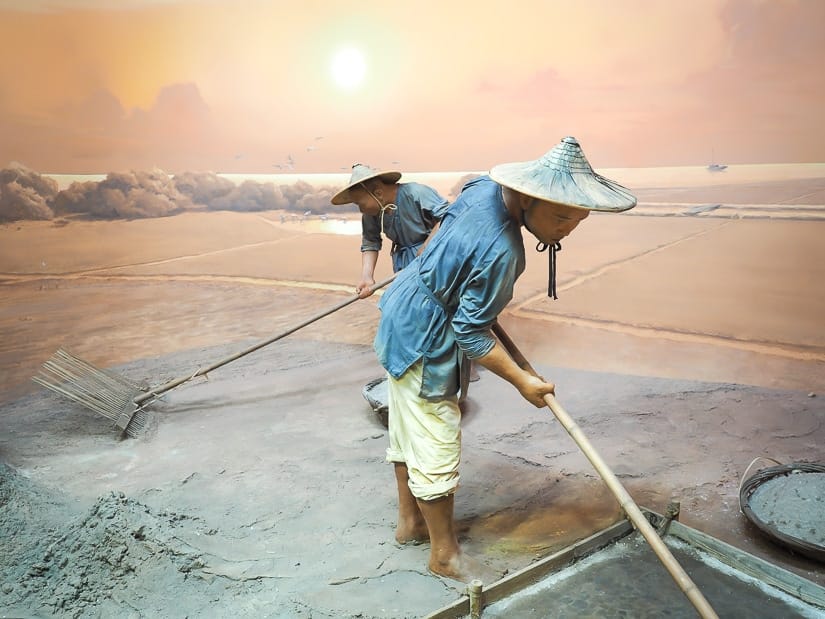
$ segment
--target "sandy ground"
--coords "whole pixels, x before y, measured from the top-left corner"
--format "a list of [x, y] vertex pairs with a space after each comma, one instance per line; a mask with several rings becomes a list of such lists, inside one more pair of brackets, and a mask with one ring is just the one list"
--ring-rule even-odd
[[[122, 222], [33, 222], [0, 226], [0, 534], [0, 616], [419, 617], [460, 597], [464, 585], [426, 572], [427, 546], [397, 548], [393, 542], [395, 491], [391, 468], [383, 460], [387, 432], [361, 396], [361, 386], [381, 373], [370, 346], [378, 315], [374, 299], [358, 301], [267, 347], [174, 390], [152, 407], [149, 426], [136, 438], [120, 440], [106, 419], [30, 383], [39, 366], [59, 347], [132, 379], [154, 385], [182, 376], [281, 332], [348, 299], [359, 268], [358, 235], [331, 234], [331, 221], [282, 222], [279, 213], [198, 213], [165, 219]], [[557, 383], [557, 396], [639, 505], [662, 513], [671, 499], [681, 501], [681, 521], [825, 586], [825, 566], [768, 542], [739, 512], [738, 488], [745, 474], [777, 462], [822, 462], [825, 442], [825, 243], [823, 178], [790, 182], [690, 188], [639, 188], [645, 203], [625, 216], [593, 215], [566, 242], [559, 256], [558, 301], [546, 299], [546, 257], [533, 253], [502, 324], [538, 369]], [[507, 383], [484, 371], [472, 387], [463, 423], [464, 456], [456, 509], [463, 545], [497, 573], [505, 575], [620, 519], [619, 507], [590, 464], [549, 411], [531, 408]], [[389, 260], [383, 255], [378, 276], [389, 276]]]

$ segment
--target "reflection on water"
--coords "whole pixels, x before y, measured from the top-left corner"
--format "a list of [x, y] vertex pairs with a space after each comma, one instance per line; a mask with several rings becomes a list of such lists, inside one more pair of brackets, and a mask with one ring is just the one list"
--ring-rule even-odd
[[262, 213], [263, 217], [279, 227], [304, 232], [315, 232], [342, 235], [361, 235], [361, 220], [359, 215], [350, 215], [346, 217], [337, 217], [333, 214], [321, 213], [306, 214], [300, 215], [286, 211], [280, 212], [270, 212]]

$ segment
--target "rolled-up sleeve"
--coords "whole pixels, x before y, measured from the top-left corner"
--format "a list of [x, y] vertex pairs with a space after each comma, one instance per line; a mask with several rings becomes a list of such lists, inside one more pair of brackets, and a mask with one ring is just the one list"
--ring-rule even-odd
[[380, 228], [380, 224], [377, 217], [369, 215], [362, 215], [362, 235], [361, 252], [372, 251], [380, 251], [382, 247], [382, 240]]

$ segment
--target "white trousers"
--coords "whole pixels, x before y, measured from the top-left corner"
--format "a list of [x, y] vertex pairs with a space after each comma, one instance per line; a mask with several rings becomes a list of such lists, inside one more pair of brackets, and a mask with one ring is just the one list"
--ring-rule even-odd
[[388, 374], [388, 410], [389, 446], [386, 452], [387, 462], [405, 463], [408, 469], [410, 490], [415, 497], [422, 500], [432, 500], [454, 493], [459, 483], [459, 467], [461, 446], [460, 413], [457, 396], [451, 396], [435, 402], [424, 399], [419, 396], [422, 378], [422, 362], [419, 361], [408, 369], [398, 381]]

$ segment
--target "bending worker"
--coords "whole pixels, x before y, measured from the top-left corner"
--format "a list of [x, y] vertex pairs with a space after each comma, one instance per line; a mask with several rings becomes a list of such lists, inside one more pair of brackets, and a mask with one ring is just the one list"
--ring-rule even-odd
[[[392, 241], [391, 256], [394, 274], [400, 271], [422, 252], [428, 241], [436, 233], [449, 204], [436, 190], [426, 185], [414, 182], [399, 183], [402, 174], [397, 171], [380, 171], [363, 164], [353, 164], [350, 183], [331, 198], [331, 203], [335, 205], [355, 203], [362, 214], [362, 241], [361, 245], [362, 267], [360, 279], [356, 286], [356, 292], [361, 299], [371, 296], [376, 265], [383, 243], [382, 233]], [[469, 382], [478, 380], [479, 376], [472, 363], [467, 362], [462, 366], [461, 389], [462, 403], [467, 397]]]
[[412, 182], [398, 183], [402, 173], [395, 171], [379, 171], [362, 164], [355, 164], [352, 168], [350, 183], [331, 198], [333, 205], [355, 203], [362, 214], [362, 269], [356, 292], [362, 299], [372, 294], [371, 287], [375, 283], [374, 275], [379, 253], [382, 247], [382, 233], [392, 241], [391, 253], [393, 272], [398, 272], [409, 264], [420, 252], [437, 229], [449, 205], [448, 201], [432, 188], [423, 184]]
[[398, 519], [395, 534], [397, 543], [430, 541], [429, 569], [436, 574], [467, 582], [489, 570], [462, 552], [457, 540], [453, 514], [454, 494], [458, 486], [461, 443], [460, 414], [457, 398], [460, 358], [462, 353], [512, 384], [527, 401], [543, 408], [545, 394], [554, 393], [555, 385], [520, 368], [491, 333], [491, 326], [511, 299], [515, 282], [526, 268], [522, 226], [538, 239], [539, 247], [557, 249], [559, 244], [592, 210], [617, 212], [632, 208], [637, 200], [623, 187], [593, 172], [575, 138], [567, 137], [538, 160], [496, 166], [488, 174], [467, 183], [442, 220], [438, 234], [431, 239], [421, 256], [400, 273], [379, 302], [381, 317], [374, 343], [378, 359], [388, 373], [389, 441], [386, 457], [394, 466], [398, 496]]

